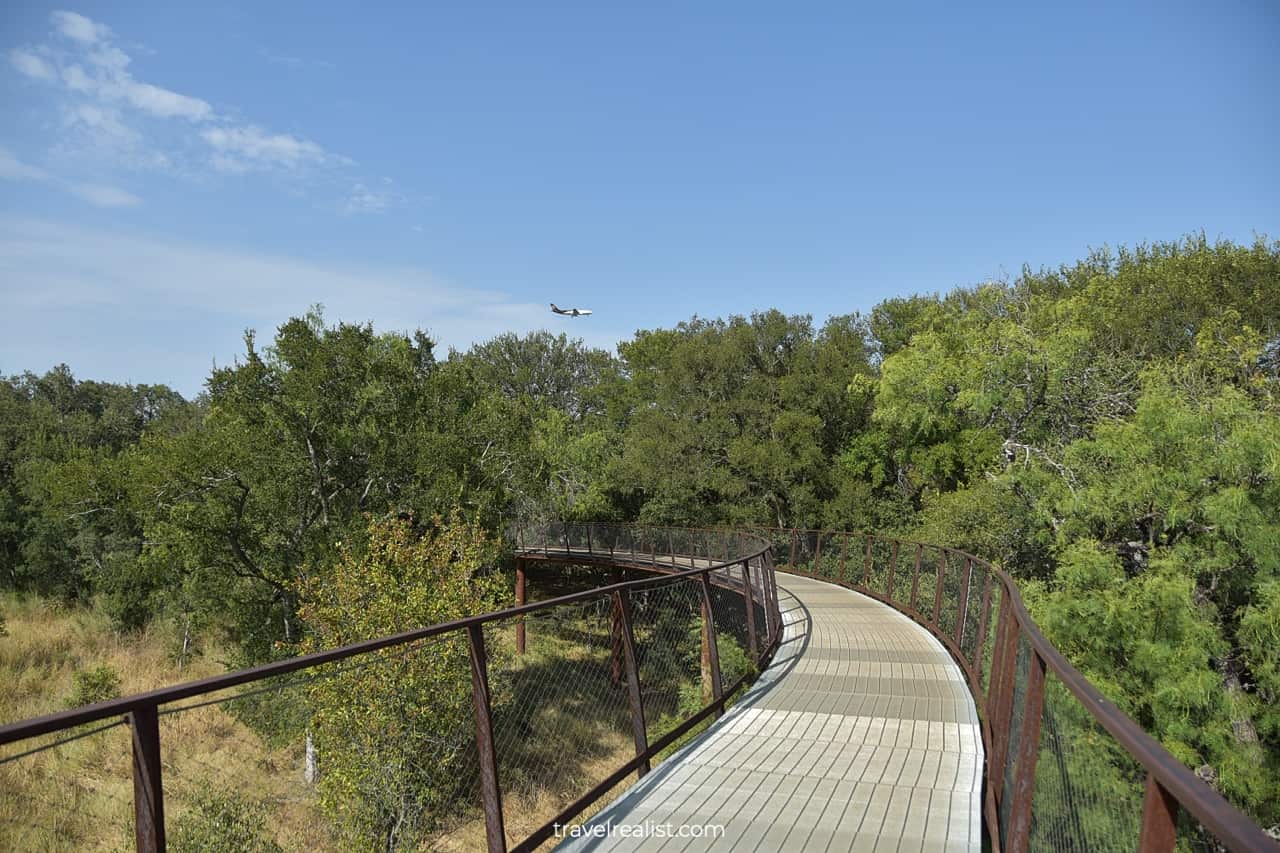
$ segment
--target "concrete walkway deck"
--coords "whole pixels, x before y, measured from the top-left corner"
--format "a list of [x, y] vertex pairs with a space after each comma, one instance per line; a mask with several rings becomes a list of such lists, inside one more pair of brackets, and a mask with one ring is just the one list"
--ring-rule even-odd
[[[722, 719], [590, 820], [587, 829], [606, 832], [604, 837], [568, 838], [558, 850], [723, 851], [980, 851], [983, 753], [976, 711], [961, 672], [937, 640], [906, 617], [872, 599], [832, 585], [779, 572], [777, 581], [784, 620], [783, 642], [770, 667]], [[705, 831], [704, 838], [672, 837], [682, 830], [690, 834]]]

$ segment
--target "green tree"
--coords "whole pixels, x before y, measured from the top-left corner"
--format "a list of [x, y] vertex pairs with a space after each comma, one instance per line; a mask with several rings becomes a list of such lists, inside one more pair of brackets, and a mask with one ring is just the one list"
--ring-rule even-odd
[[[319, 758], [321, 803], [354, 848], [405, 849], [452, 814], [472, 805], [466, 794], [475, 774], [474, 729], [467, 637], [456, 632], [438, 639], [386, 650], [363, 660], [348, 660], [327, 668], [308, 690], [312, 731]], [[307, 577], [302, 587], [302, 617], [309, 630], [306, 650], [330, 648], [493, 610], [506, 600], [507, 585], [501, 576], [484, 569], [495, 548], [476, 524], [457, 521], [446, 523], [437, 517], [427, 532], [419, 536], [404, 520], [388, 519], [371, 523], [365, 547], [341, 546], [332, 565]], [[504, 650], [492, 643], [489, 655], [499, 669]]]

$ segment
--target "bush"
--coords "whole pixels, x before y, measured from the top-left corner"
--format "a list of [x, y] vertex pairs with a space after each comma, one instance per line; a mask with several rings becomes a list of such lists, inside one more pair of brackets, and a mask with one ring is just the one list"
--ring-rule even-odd
[[190, 810], [182, 815], [169, 841], [169, 847], [176, 853], [277, 853], [283, 849], [269, 836], [266, 828], [268, 813], [264, 804], [251, 801], [238, 792], [229, 789], [218, 791], [202, 791], [196, 794]]
[[73, 691], [67, 702], [68, 707], [77, 707], [93, 704], [115, 698], [120, 695], [121, 680], [118, 674], [110, 665], [103, 665], [91, 669], [77, 671], [73, 677]]

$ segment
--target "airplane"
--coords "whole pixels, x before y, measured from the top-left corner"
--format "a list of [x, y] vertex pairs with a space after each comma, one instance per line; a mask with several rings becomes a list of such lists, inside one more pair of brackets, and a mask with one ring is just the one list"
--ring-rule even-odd
[[550, 303], [551, 310], [555, 313], [562, 315], [574, 317], [591, 315], [593, 312], [588, 309], [570, 308], [572, 309], [562, 309], [556, 306], [555, 303]]

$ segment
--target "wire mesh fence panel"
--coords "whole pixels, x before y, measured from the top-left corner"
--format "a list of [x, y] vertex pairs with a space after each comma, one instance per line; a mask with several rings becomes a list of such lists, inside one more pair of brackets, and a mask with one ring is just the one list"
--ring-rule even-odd
[[[523, 655], [504, 654], [495, 658], [489, 674], [494, 701], [494, 742], [508, 843], [516, 844], [636, 755], [621, 632], [623, 623], [610, 594], [598, 598], [531, 614], [530, 627], [540, 638], [539, 644]], [[499, 648], [510, 631], [498, 623], [487, 646]], [[483, 826], [474, 837], [475, 847], [483, 847]]]
[[712, 612], [720, 642], [719, 646], [721, 650], [722, 682], [727, 687], [744, 673], [740, 672], [731, 676], [724, 652], [727, 643], [745, 658], [748, 639], [748, 631], [745, 612], [745, 607], [739, 584], [735, 585], [727, 573], [721, 576], [718, 572], [713, 575], [711, 590]]
[[634, 531], [637, 559], [651, 558], [666, 551], [665, 545], [659, 546], [660, 539], [665, 540], [661, 530], [654, 528], [639, 528]]
[[892, 567], [892, 582], [889, 596], [896, 605], [903, 606], [909, 603], [914, 563], [915, 547], [908, 543], [896, 543], [891, 555]]
[[21, 741], [5, 746], [0, 754], [0, 850], [27, 851], [59, 851], [71, 849], [132, 849], [134, 832], [133, 807], [132, 734], [129, 727], [116, 719]]
[[971, 665], [976, 665], [978, 653], [979, 630], [983, 628], [984, 591], [989, 597], [991, 590], [987, 583], [987, 575], [983, 565], [971, 561], [967, 570], [969, 574], [965, 612], [960, 644], [963, 656]]
[[870, 541], [870, 573], [866, 583], [869, 590], [881, 595], [885, 594], [888, 579], [889, 561], [892, 554], [892, 543], [887, 540], [877, 538]]
[[839, 580], [841, 538], [836, 534], [828, 532], [816, 534], [815, 556], [813, 562], [813, 569], [814, 573], [824, 578]]
[[817, 569], [814, 564], [814, 558], [817, 550], [818, 538], [818, 533], [811, 531], [797, 531], [794, 536], [795, 552], [794, 560], [796, 569], [805, 572], [816, 573]]
[[1145, 771], [1091, 716], [1058, 679], [1050, 674], [1047, 680], [1040, 738], [1040, 751], [1036, 765], [1030, 843], [1030, 849], [1091, 853], [1095, 851], [1134, 851], [1137, 847], [1143, 802]]
[[914, 609], [924, 617], [926, 621], [932, 622], [934, 615], [935, 594], [939, 556], [938, 550], [931, 546], [926, 546], [922, 549], [920, 569], [915, 585], [915, 595], [916, 603]]
[[1003, 768], [994, 768], [991, 772], [1003, 772], [1002, 791], [998, 814], [1001, 838], [1007, 838], [1013, 802], [1013, 791], [1016, 774], [1016, 758], [1024, 721], [1026, 690], [1031, 661], [1032, 649], [1026, 638], [1020, 634], [1017, 639], [1013, 673], [1012, 698], [1009, 718], [1007, 746]]
[[[167, 835], [174, 849], [209, 849], [228, 836], [242, 848], [268, 849], [274, 843], [289, 848], [332, 849], [338, 845], [337, 834], [321, 805], [316, 776], [308, 768], [318, 771], [315, 750], [306, 748], [311, 722], [313, 675], [304, 671], [161, 707], [159, 725]], [[338, 773], [337, 766], [326, 768]]]
[[[464, 632], [457, 632], [353, 657], [252, 685], [240, 695], [161, 708], [161, 745], [166, 764], [165, 789], [173, 804], [172, 832], [188, 833], [196, 849], [234, 814], [244, 836], [272, 836], [287, 849], [404, 848], [422, 844], [477, 823], [480, 803], [469, 643]], [[499, 660], [509, 652], [495, 637], [489, 655]]]
[[798, 542], [794, 531], [783, 529], [768, 529], [755, 531], [766, 539], [773, 549], [779, 566], [787, 566], [792, 564], [792, 552], [793, 544], [798, 548]]
[[899, 542], [887, 542], [888, 551], [884, 557], [884, 597], [896, 602], [900, 589], [911, 586], [911, 572], [910, 567], [904, 571], [902, 567], [902, 550], [904, 546]]
[[[1228, 848], [1222, 844], [1213, 832], [1204, 826], [1192, 815], [1184, 809], [1179, 809], [1176, 825], [1176, 850], [1180, 853], [1227, 853]], [[1272, 830], [1273, 838], [1280, 830]]]
[[1003, 605], [1005, 593], [1002, 585], [996, 582], [993, 577], [991, 589], [986, 632], [982, 645], [980, 668], [980, 676], [983, 694], [989, 702], [991, 698], [990, 693], [993, 661], [998, 635], [998, 619]]
[[944, 551], [942, 567], [943, 575], [942, 595], [939, 609], [938, 628], [949, 637], [954, 635], [959, 613], [959, 600], [963, 559], [948, 551]]
[[652, 743], [702, 707], [700, 589], [696, 581], [683, 580], [645, 590], [648, 595], [634, 596], [632, 602], [632, 621], [640, 683], [649, 742]]

